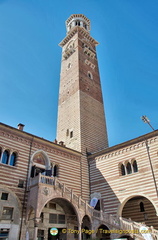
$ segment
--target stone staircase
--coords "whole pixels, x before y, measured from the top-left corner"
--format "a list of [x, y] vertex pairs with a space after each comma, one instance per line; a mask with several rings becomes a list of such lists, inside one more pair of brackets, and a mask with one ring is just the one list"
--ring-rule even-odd
[[[41, 174], [39, 174], [39, 175], [31, 179], [30, 178], [30, 182], [29, 186], [33, 186], [39, 184], [50, 185], [56, 190], [60, 191], [62, 197], [65, 197], [71, 202], [78, 206], [78, 208], [83, 210], [86, 214], [90, 215], [93, 219], [97, 219], [98, 220], [103, 224], [110, 226], [110, 232], [122, 234], [120, 235], [130, 235], [132, 238], [137, 239], [143, 240], [144, 238], [141, 233], [140, 228], [145, 225], [140, 224], [142, 223], [135, 222], [129, 219], [126, 219], [121, 217], [117, 217], [115, 216], [102, 211], [98, 211], [96, 210], [88, 204], [88, 202], [84, 200], [79, 196], [74, 193], [73, 190], [68, 188], [65, 184], [60, 182], [57, 178], [53, 177], [45, 176]], [[148, 227], [153, 240], [158, 240], [158, 230], [157, 230], [152, 227]]]

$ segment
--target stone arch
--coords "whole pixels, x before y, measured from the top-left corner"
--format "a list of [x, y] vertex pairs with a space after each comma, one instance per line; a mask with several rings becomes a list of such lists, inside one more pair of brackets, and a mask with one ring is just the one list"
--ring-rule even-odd
[[20, 201], [16, 194], [11, 190], [4, 185], [0, 185], [0, 190], [2, 190], [3, 192], [3, 190], [10, 193], [13, 197], [14, 195], [14, 197], [16, 200], [18, 204], [18, 208], [20, 211], [20, 215], [21, 217], [22, 207], [21, 202]]
[[[0, 193], [1, 199], [0, 197], [1, 214], [0, 219], [3, 220], [0, 225], [1, 229], [7, 229], [8, 238], [6, 239], [11, 239], [16, 240], [14, 239], [19, 239], [19, 235], [21, 231], [22, 223], [22, 219], [21, 221], [22, 215], [22, 211], [23, 209], [19, 199], [16, 194], [9, 189], [3, 185], [1, 185], [0, 188]], [[2, 198], [5, 197], [6, 199]], [[6, 200], [8, 201], [5, 201]]]
[[47, 200], [43, 202], [39, 208], [41, 210], [37, 213], [39, 214], [35, 217], [40, 217], [40, 215], [45, 205], [51, 201], [51, 200], [57, 202], [58, 200], [60, 204], [62, 201], [68, 204], [69, 207], [73, 207], [72, 208], [74, 211], [77, 217], [78, 222], [81, 222], [81, 214], [79, 212], [77, 207], [71, 202], [66, 198], [62, 198], [61, 196], [53, 196], [55, 197], [49, 196], [51, 197], [47, 198]]
[[137, 196], [141, 196], [146, 198], [151, 202], [155, 209], [157, 215], [158, 217], [158, 209], [156, 205], [152, 199], [148, 196], [145, 194], [141, 194], [135, 193], [135, 194], [128, 196], [130, 197], [125, 197], [119, 205], [118, 207], [117, 214], [120, 218], [122, 213], [123, 208], [129, 199], [130, 200], [132, 198], [136, 197]]
[[[139, 222], [143, 222], [148, 226], [152, 226], [157, 229], [158, 229], [158, 218], [156, 210], [157, 210], [156, 206], [150, 200], [150, 199], [145, 196], [143, 196], [138, 194], [134, 196], [127, 198], [122, 205], [121, 216], [122, 217], [128, 219], [129, 217], [132, 221]], [[140, 206], [140, 203], [144, 204], [142, 205], [144, 206]]]
[[86, 215], [83, 216], [82, 221], [81, 230], [82, 228], [82, 239], [90, 239], [92, 232], [92, 222], [90, 217], [86, 214]]
[[98, 228], [97, 229], [96, 237], [99, 239], [106, 240], [110, 240], [110, 230], [108, 226], [104, 224], [100, 224]]
[[[51, 166], [49, 158], [47, 154], [47, 153], [42, 150], [38, 150], [36, 151], [32, 154], [30, 163], [29, 172], [29, 176], [34, 177], [32, 176], [33, 166], [37, 166], [36, 165], [40, 168], [40, 164], [41, 165], [43, 169], [48, 170], [52, 167]], [[39, 160], [39, 163], [37, 159], [35, 161], [35, 158], [36, 156], [42, 159]]]
[[[79, 211], [75, 205], [65, 198], [60, 197], [62, 196], [55, 195], [54, 197], [50, 196], [49, 197], [48, 194], [46, 199], [43, 195], [44, 201], [38, 202], [38, 207], [34, 212], [34, 209], [33, 209], [31, 217], [28, 222], [28, 230], [31, 237], [34, 236], [36, 230], [35, 229], [36, 223], [39, 230], [41, 230], [45, 232], [47, 239], [50, 237], [50, 230], [52, 225], [52, 223], [54, 227], [58, 228], [59, 232], [58, 233], [58, 238], [62, 238], [63, 240], [63, 234], [66, 234], [67, 238], [67, 239], [71, 239], [71, 237], [72, 233], [68, 231], [66, 232], [62, 232], [62, 229], [78, 229], [81, 224], [81, 215]], [[30, 209], [31, 211], [31, 207], [30, 205]]]
[[118, 165], [119, 176], [123, 176], [126, 175], [126, 171], [125, 168], [126, 168], [124, 164], [125, 163], [120, 162]]
[[44, 157], [46, 169], [50, 168], [50, 161], [48, 156], [47, 153], [42, 150], [38, 150], [34, 152], [31, 158], [31, 165], [33, 162], [33, 160], [36, 155], [39, 155], [42, 154], [40, 155]]

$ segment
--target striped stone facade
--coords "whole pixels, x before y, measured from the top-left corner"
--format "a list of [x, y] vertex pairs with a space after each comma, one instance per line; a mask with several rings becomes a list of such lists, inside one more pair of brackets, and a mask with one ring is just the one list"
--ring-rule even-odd
[[[148, 226], [153, 226], [158, 229], [158, 219], [157, 215], [158, 211], [158, 193], [157, 189], [158, 177], [158, 146], [158, 130], [127, 142], [108, 148], [101, 152], [89, 156], [91, 187], [91, 193], [97, 192], [101, 194], [101, 198], [104, 211], [116, 215], [122, 216], [126, 218], [130, 218], [138, 222], [145, 222]], [[131, 165], [131, 171], [122, 175], [121, 168], [122, 163], [126, 168], [129, 162]], [[136, 161], [138, 170], [134, 172], [132, 168], [132, 163]], [[140, 204], [142, 202], [145, 208], [141, 210]]]
[[[92, 38], [86, 29], [77, 25], [74, 25], [68, 33], [65, 39], [59, 44], [62, 48], [62, 59], [60, 79], [59, 104], [58, 107], [58, 116], [57, 137], [58, 141], [64, 141], [66, 146], [82, 152], [82, 153], [89, 152], [95, 152], [103, 149], [107, 147], [108, 143], [106, 127], [101, 87], [99, 73], [96, 49], [97, 41]], [[76, 17], [83, 19], [80, 14]], [[75, 24], [75, 14], [73, 16], [74, 24]]]
[[[112, 147], [108, 147], [108, 143], [101, 88], [96, 51], [97, 42], [90, 35], [90, 21], [83, 14], [74, 14], [66, 21], [67, 35], [60, 44], [62, 48], [62, 59], [59, 97], [57, 139], [52, 142], [23, 131], [23, 127], [21, 123], [18, 129], [0, 123], [0, 239], [15, 240], [41, 240], [48, 239], [77, 240], [93, 238], [97, 238], [102, 240], [119, 238], [124, 236], [117, 233], [121, 229], [139, 229], [142, 221], [158, 230], [158, 191], [157, 187], [158, 177], [158, 152], [157, 148], [158, 138], [158, 131], [154, 131], [148, 134]], [[88, 204], [92, 198], [98, 198], [97, 206], [93, 207]], [[52, 227], [58, 228], [58, 233], [55, 238], [51, 236]], [[107, 234], [101, 230], [117, 230], [117, 232]], [[158, 231], [153, 230], [154, 234], [158, 239]], [[131, 239], [130, 234], [126, 234], [127, 239]], [[139, 233], [136, 239], [142, 239]]]
[[[73, 189], [78, 196], [81, 196], [82, 189], [81, 176], [81, 154], [78, 152], [64, 147], [56, 143], [51, 142], [27, 133], [23, 131], [13, 128], [4, 124], [0, 124], [0, 148], [1, 152], [0, 173], [0, 206], [1, 204], [0, 213], [2, 217], [2, 212], [4, 207], [9, 207], [13, 208], [13, 212], [10, 219], [0, 219], [0, 229], [10, 229], [9, 239], [17, 240], [20, 233], [21, 237], [25, 234], [26, 226], [26, 210], [28, 202], [29, 189], [29, 185], [31, 177], [31, 169], [33, 165], [33, 159], [37, 154], [41, 154], [45, 159], [45, 165], [47, 165], [47, 168], [51, 169], [53, 165], [58, 166], [58, 170], [57, 177], [60, 181], [65, 183], [68, 188]], [[3, 154], [6, 149], [11, 156], [12, 151], [16, 153], [16, 157], [15, 166], [12, 166], [7, 163], [3, 163]], [[4, 193], [8, 194], [8, 199], [2, 199], [2, 193], [4, 196]], [[24, 218], [22, 222], [20, 222], [20, 218]], [[75, 181], [71, 180], [75, 178]], [[36, 199], [33, 200], [36, 202]]]

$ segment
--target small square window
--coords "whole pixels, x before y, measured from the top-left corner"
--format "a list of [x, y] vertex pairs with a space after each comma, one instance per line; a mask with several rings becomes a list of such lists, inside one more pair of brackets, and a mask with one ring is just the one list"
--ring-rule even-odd
[[58, 215], [58, 223], [61, 224], [65, 224], [65, 215]]
[[4, 191], [1, 196], [1, 200], [8, 200], [8, 193], [4, 193]]
[[52, 223], [57, 224], [57, 214], [49, 214], [49, 223]]
[[19, 186], [19, 188], [23, 188], [24, 186], [24, 180], [19, 180], [18, 188]]

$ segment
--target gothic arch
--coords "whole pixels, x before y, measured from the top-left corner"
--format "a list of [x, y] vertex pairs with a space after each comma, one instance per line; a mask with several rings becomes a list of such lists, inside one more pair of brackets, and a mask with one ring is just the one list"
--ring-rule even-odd
[[42, 150], [38, 150], [34, 152], [31, 158], [31, 164], [33, 164], [33, 161], [36, 155], [40, 155], [41, 154], [44, 158], [46, 169], [49, 169], [50, 167], [50, 161], [48, 155], [46, 154], [47, 153]]
[[109, 233], [110, 229], [107, 225], [108, 224], [104, 225], [106, 224], [100, 224], [97, 229], [96, 237], [100, 239], [105, 239], [110, 240], [111, 239], [110, 236], [110, 231]]
[[122, 214], [122, 211], [125, 205], [128, 201], [129, 200], [135, 197], [139, 196], [147, 198], [152, 204], [154, 207], [157, 215], [158, 217], [158, 209], [156, 205], [152, 199], [148, 196], [146, 194], [142, 194], [136, 193], [135, 194], [128, 196], [130, 197], [125, 197], [119, 205], [118, 208], [117, 214], [120, 218]]
[[84, 219], [85, 219], [86, 217], [89, 222], [91, 228], [92, 226], [92, 220], [90, 216], [89, 217], [89, 213], [88, 215], [87, 213], [83, 215], [81, 221], [82, 219], [82, 223]]

